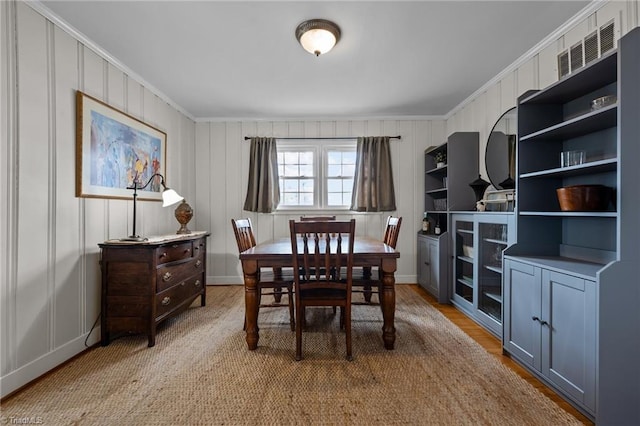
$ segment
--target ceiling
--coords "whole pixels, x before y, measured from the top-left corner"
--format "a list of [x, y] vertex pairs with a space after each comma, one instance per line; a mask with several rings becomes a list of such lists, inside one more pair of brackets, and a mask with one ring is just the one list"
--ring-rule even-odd
[[[586, 6], [589, 1], [342, 1], [136, 1], [41, 1], [53, 14], [156, 89], [195, 119], [290, 119], [342, 117], [358, 118], [444, 115]], [[293, 33], [299, 23], [312, 17], [332, 20], [340, 26], [343, 37], [331, 52], [317, 57], [303, 50]]]

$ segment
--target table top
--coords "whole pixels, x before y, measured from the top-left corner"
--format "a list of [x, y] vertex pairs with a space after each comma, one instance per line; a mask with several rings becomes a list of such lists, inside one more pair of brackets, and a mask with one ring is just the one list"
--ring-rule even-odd
[[[292, 253], [291, 246], [291, 241], [289, 237], [284, 237], [262, 242], [240, 254], [240, 260], [261, 259], [272, 257], [291, 257]], [[380, 240], [368, 237], [364, 237], [356, 236], [354, 243], [354, 257], [371, 256], [377, 258], [385, 257], [386, 258], [400, 258], [400, 253]], [[342, 245], [344, 250], [348, 243], [348, 237], [343, 237]], [[337, 242], [333, 237], [331, 241], [332, 246]], [[301, 251], [303, 246], [299, 245]]]

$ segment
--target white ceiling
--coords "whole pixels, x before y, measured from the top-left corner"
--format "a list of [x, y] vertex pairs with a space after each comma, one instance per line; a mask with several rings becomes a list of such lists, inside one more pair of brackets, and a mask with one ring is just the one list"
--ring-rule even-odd
[[[563, 1], [286, 1], [56, 1], [41, 1], [56, 16], [147, 82], [196, 119], [248, 119], [356, 117], [396, 117], [444, 115], [586, 6], [590, 2], [577, 0]], [[341, 27], [342, 38], [332, 51], [317, 58], [303, 50], [293, 33], [299, 23], [310, 18], [331, 19]]]

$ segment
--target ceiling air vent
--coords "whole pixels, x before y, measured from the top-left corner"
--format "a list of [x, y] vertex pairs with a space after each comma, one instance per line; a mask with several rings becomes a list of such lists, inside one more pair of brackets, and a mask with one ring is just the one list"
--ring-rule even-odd
[[570, 67], [572, 72], [580, 68], [584, 65], [583, 42], [581, 41], [570, 48], [569, 52], [570, 58]]
[[600, 55], [614, 48], [615, 47], [614, 34], [614, 22], [613, 20], [600, 27], [599, 32], [600, 30]]
[[598, 31], [594, 31], [584, 39], [584, 59], [586, 65], [599, 57], [598, 35]]
[[558, 77], [559, 79], [569, 74], [570, 70], [569, 63], [569, 54], [568, 50], [566, 50], [559, 54], [557, 58], [558, 62]]

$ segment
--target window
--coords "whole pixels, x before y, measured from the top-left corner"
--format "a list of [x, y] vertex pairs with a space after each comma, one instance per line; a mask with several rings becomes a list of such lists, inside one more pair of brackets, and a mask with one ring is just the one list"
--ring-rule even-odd
[[306, 141], [277, 141], [280, 196], [280, 203], [277, 209], [344, 209], [350, 207], [356, 156], [356, 139], [351, 140], [324, 140], [313, 143]]

